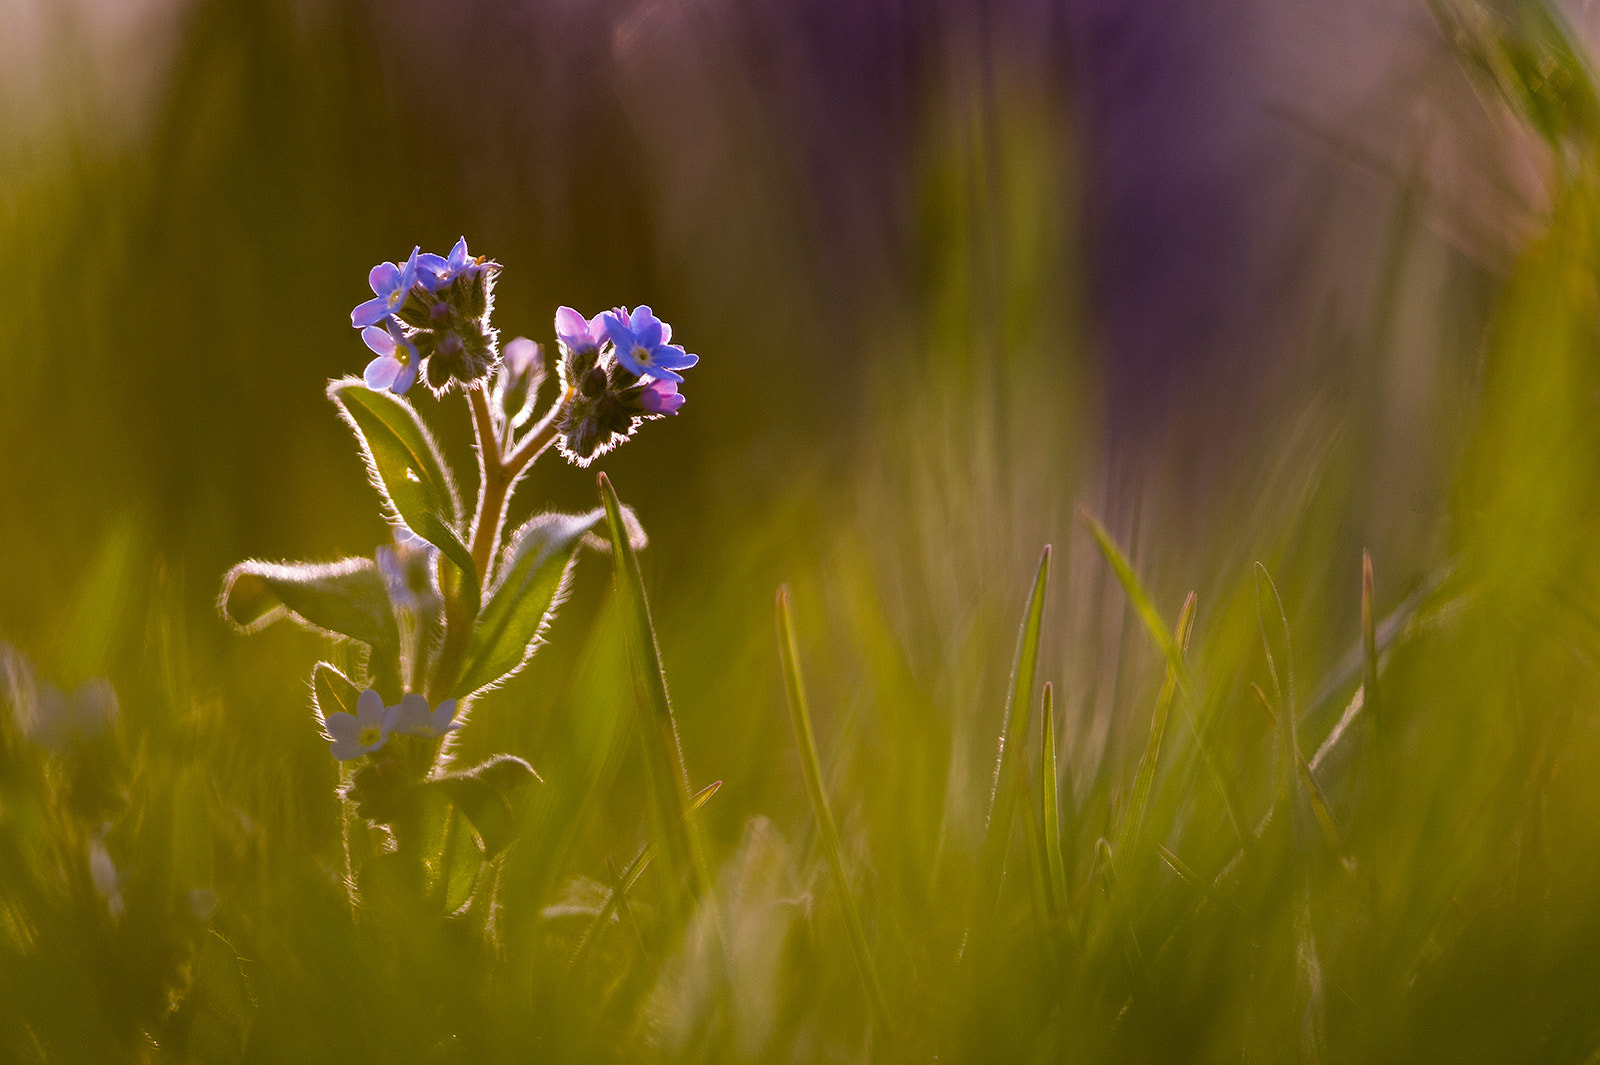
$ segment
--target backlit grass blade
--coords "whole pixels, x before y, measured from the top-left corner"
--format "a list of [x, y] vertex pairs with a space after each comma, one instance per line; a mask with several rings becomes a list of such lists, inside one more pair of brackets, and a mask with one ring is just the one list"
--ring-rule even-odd
[[688, 816], [690, 796], [687, 773], [667, 691], [659, 651], [637, 557], [632, 546], [620, 503], [605, 473], [598, 478], [615, 562], [614, 569], [632, 675], [656, 833], [673, 873], [680, 883], [687, 882], [696, 897], [703, 897], [709, 882]]
[[1176, 677], [1179, 690], [1187, 696], [1192, 694], [1192, 686], [1186, 667], [1170, 632], [1143, 587], [1129, 561], [1098, 519], [1085, 508], [1079, 507], [1080, 518], [1089, 529], [1102, 553], [1112, 568], [1130, 603]]
[[[1178, 680], [1177, 673], [1170, 664], [1151, 721], [1147, 742], [1136, 772], [1129, 805], [1118, 841], [1118, 850], [1125, 850], [1128, 843], [1142, 828], [1156, 769], [1159, 763], [1168, 721], [1175, 697]], [[1187, 649], [1196, 611], [1197, 597], [1192, 591], [1185, 600], [1175, 632], [1175, 643], [1181, 656]]]
[[782, 659], [792, 721], [803, 770], [823, 852], [832, 876], [861, 978], [871, 1001], [879, 1025], [887, 1026], [888, 1014], [881, 985], [871, 953], [858, 903], [851, 890], [844, 864], [843, 848], [825, 791], [799, 661], [799, 652], [789, 605], [787, 587], [779, 587], [776, 607], [780, 655]]
[[979, 871], [980, 892], [976, 924], [981, 925], [998, 900], [1022, 770], [1021, 759], [1024, 755], [1040, 638], [1044, 597], [1048, 579], [1051, 548], [1047, 544], [1043, 551], [1020, 629], [1011, 672], [1011, 684], [1007, 701]]
[[[1089, 529], [1102, 553], [1112, 567], [1127, 597], [1168, 664], [1176, 683], [1176, 692], [1192, 702], [1194, 688], [1187, 667], [1178, 648], [1128, 560], [1101, 523], [1086, 509], [1080, 507], [1080, 517]], [[1197, 751], [1206, 770], [1213, 780], [1223, 800], [1226, 815], [1231, 827], [1241, 844], [1247, 839], [1228, 782], [1213, 757], [1198, 720], [1191, 711], [1188, 716]]]
[[1255, 565], [1256, 595], [1259, 625], [1269, 674], [1275, 689], [1275, 705], [1282, 710], [1276, 716], [1281, 758], [1282, 794], [1286, 797], [1292, 794], [1293, 784], [1301, 760], [1299, 751], [1290, 634], [1285, 610], [1277, 589], [1265, 567], [1258, 561]]
[[1068, 892], [1061, 840], [1060, 815], [1060, 801], [1052, 684], [1045, 683], [1042, 697], [1041, 820], [1044, 843], [1044, 852], [1051, 913], [1058, 913], [1067, 902]]

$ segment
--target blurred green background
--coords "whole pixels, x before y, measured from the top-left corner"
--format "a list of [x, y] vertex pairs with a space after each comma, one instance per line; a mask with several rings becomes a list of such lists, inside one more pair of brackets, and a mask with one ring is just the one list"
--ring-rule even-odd
[[[43, 750], [12, 717], [0, 732], [0, 1059], [22, 1061], [977, 1061], [1592, 1061], [1600, 1049], [1600, 786], [1596, 226], [1600, 205], [1600, 115], [1583, 12], [1541, 3], [1254, 5], [1240, 24], [1197, 3], [1156, 12], [1131, 3], [386, 3], [219, 0], [10, 4], [0, 48], [0, 240], [8, 283], [0, 350], [0, 635], [54, 685], [109, 678], [120, 710], [106, 743], [68, 756]], [[388, 536], [355, 449], [322, 389], [368, 358], [347, 320], [373, 263], [461, 236], [503, 263], [495, 324], [550, 345], [554, 308], [650, 303], [700, 357], [683, 410], [599, 462], [651, 534], [644, 570], [693, 786], [722, 781], [702, 814], [718, 903], [677, 926], [647, 878], [580, 953], [598, 899], [647, 837], [646, 796], [607, 557], [582, 555], [571, 597], [530, 669], [479, 702], [460, 742], [464, 759], [516, 752], [541, 772], [496, 885], [463, 918], [425, 919], [350, 902], [335, 767], [309, 708], [309, 666], [349, 652], [285, 625], [243, 638], [215, 612], [221, 574], [236, 561], [367, 555]], [[976, 920], [994, 864], [983, 843], [1017, 625], [1042, 545], [1054, 544], [1038, 678], [1055, 686], [1054, 759], [1045, 759], [1035, 691], [1019, 813], [996, 914]], [[874, 1017], [821, 856], [784, 694], [771, 606], [780, 581], [792, 588], [823, 770], [887, 1008]], [[1190, 590], [1198, 602], [1186, 670], [1158, 745], [1163, 658], [1078, 513], [1103, 519], [1170, 630]], [[595, 505], [594, 477], [548, 456], [526, 481], [512, 516]], [[470, 423], [463, 403], [412, 395], [470, 482]], [[1362, 686], [1362, 550], [1373, 555], [1381, 700]], [[1058, 782], [1064, 899], [1048, 890], [1044, 773]], [[1260, 561], [1283, 593], [1288, 642], [1261, 603]], [[97, 847], [118, 871], [115, 907], [93, 874]], [[1128, 817], [1142, 759], [1152, 780], [1141, 818]], [[1279, 742], [1293, 715], [1304, 776]]]

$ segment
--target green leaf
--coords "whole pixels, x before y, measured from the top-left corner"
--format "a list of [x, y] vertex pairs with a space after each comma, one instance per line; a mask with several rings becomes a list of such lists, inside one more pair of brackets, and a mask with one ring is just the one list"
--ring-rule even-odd
[[1040, 639], [1044, 599], [1052, 549], [1045, 545], [1019, 631], [1011, 672], [1011, 686], [1008, 694], [984, 840], [981, 853], [979, 911], [975, 924], [981, 926], [998, 901], [1022, 771], [1021, 760], [1025, 746]]
[[540, 778], [527, 762], [510, 755], [500, 755], [472, 769], [444, 775], [428, 781], [424, 786], [444, 795], [470, 823], [479, 840], [486, 858], [493, 858], [508, 846], [514, 836], [517, 809], [523, 792], [529, 784]]
[[598, 476], [613, 551], [615, 580], [623, 618], [651, 798], [652, 819], [670, 870], [682, 882], [687, 881], [694, 896], [703, 898], [709, 881], [688, 815], [690, 796], [688, 777], [676, 729], [638, 560], [632, 545], [623, 509], [605, 473]]
[[1060, 815], [1059, 770], [1057, 760], [1052, 684], [1046, 683], [1043, 689], [1042, 701], [1041, 822], [1044, 841], [1045, 860], [1052, 912], [1059, 912], [1068, 902], [1068, 890], [1061, 838]]
[[[461, 595], [468, 617], [475, 617], [481, 607], [481, 579], [469, 550], [454, 530], [429, 512], [418, 516], [416, 525], [411, 526], [415, 533], [439, 548], [442, 554], [453, 564], [461, 582]], [[445, 594], [451, 594], [452, 589], [444, 588]]]
[[[1137, 768], [1130, 800], [1117, 841], [1117, 851], [1126, 853], [1129, 840], [1142, 829], [1156, 769], [1159, 764], [1166, 731], [1176, 693], [1177, 672], [1169, 664], [1151, 721], [1147, 743]], [[1185, 601], [1175, 632], [1175, 645], [1181, 655], [1188, 647], [1197, 605], [1197, 597], [1192, 591]]]
[[498, 585], [491, 591], [469, 639], [462, 676], [451, 691], [462, 697], [499, 682], [519, 670], [532, 656], [564, 597], [572, 561], [584, 537], [605, 516], [602, 508], [583, 515], [551, 513], [536, 516], [517, 530], [505, 555]]
[[354, 716], [357, 711], [357, 704], [361, 690], [340, 671], [329, 663], [319, 661], [313, 669], [313, 692], [319, 714], [325, 720], [329, 714], [342, 712]]
[[887, 1027], [888, 1013], [879, 979], [867, 939], [858, 901], [851, 891], [844, 865], [843, 847], [828, 801], [822, 778], [799, 661], [799, 652], [789, 605], [787, 588], [780, 587], [777, 594], [777, 618], [780, 656], [783, 664], [792, 722], [814, 816], [817, 822], [823, 851], [839, 897], [848, 935], [860, 975], [880, 1025]]
[[432, 517], [453, 530], [459, 520], [461, 509], [455, 487], [432, 435], [409, 402], [388, 392], [369, 389], [356, 378], [346, 378], [329, 383], [328, 393], [358, 436], [374, 483], [395, 515], [414, 531], [450, 555], [450, 546], [432, 539], [439, 531], [428, 518]]
[[219, 604], [223, 615], [242, 632], [253, 633], [285, 616], [306, 627], [332, 635], [344, 635], [377, 648], [396, 648], [399, 641], [398, 630], [382, 578], [371, 558], [352, 558], [329, 564], [276, 564], [250, 560], [234, 566], [225, 577]]

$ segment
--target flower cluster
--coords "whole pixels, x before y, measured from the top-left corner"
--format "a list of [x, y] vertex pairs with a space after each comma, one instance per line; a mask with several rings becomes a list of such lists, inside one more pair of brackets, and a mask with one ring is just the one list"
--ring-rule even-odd
[[431, 711], [426, 697], [415, 693], [404, 694], [399, 705], [386, 707], [380, 694], [370, 687], [358, 696], [356, 713], [337, 712], [326, 714], [324, 722], [334, 758], [343, 761], [359, 759], [384, 747], [392, 733], [437, 739], [460, 727], [454, 720], [458, 700], [448, 698]]
[[560, 422], [558, 443], [564, 456], [581, 467], [629, 437], [644, 420], [675, 414], [685, 401], [676, 388], [683, 379], [679, 372], [696, 364], [698, 357], [671, 343], [671, 327], [656, 317], [649, 306], [639, 306], [631, 312], [622, 307], [588, 319], [569, 307], [559, 308], [554, 323], [562, 354], [558, 367], [566, 406]]
[[351, 311], [352, 326], [362, 330], [362, 338], [376, 356], [367, 366], [363, 377], [368, 387], [404, 394], [422, 371], [427, 386], [440, 396], [454, 384], [469, 385], [487, 377], [498, 361], [497, 333], [490, 323], [494, 281], [500, 269], [499, 263], [469, 254], [466, 240], [461, 238], [447, 258], [415, 248], [405, 263], [384, 262], [373, 268], [368, 279], [375, 296]]

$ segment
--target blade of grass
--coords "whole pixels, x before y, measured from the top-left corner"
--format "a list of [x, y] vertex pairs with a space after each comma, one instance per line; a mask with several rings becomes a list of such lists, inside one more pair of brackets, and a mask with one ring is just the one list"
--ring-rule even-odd
[[[567, 962], [568, 969], [575, 967], [585, 954], [600, 931], [625, 902], [623, 895], [630, 891], [650, 866], [653, 855], [653, 845], [647, 841], [639, 849], [632, 860], [619, 875], [595, 917], [582, 935]], [[720, 789], [721, 781], [715, 781], [696, 793], [690, 801], [691, 812], [696, 812]]]
[[[1178, 680], [1176, 671], [1169, 665], [1151, 722], [1148, 740], [1137, 769], [1128, 808], [1117, 843], [1117, 850], [1125, 851], [1128, 843], [1142, 828], [1156, 769], [1160, 758], [1167, 724], [1176, 694]], [[1197, 601], [1195, 593], [1191, 592], [1185, 600], [1175, 632], [1175, 644], [1181, 656], [1187, 649], [1192, 630]]]
[[1041, 823], [1044, 840], [1044, 849], [1051, 914], [1056, 914], [1066, 904], [1068, 896], [1064, 859], [1062, 854], [1059, 806], [1060, 802], [1052, 685], [1045, 683], [1042, 696]]
[[782, 659], [791, 717], [806, 783], [824, 855], [833, 879], [860, 976], [872, 1005], [875, 1018], [883, 1030], [887, 1030], [888, 1012], [881, 985], [867, 939], [863, 920], [845, 870], [843, 848], [824, 787], [799, 660], [799, 652], [786, 587], [779, 586], [776, 607], [780, 655]]
[[1080, 518], [1090, 530], [1102, 553], [1112, 567], [1127, 597], [1171, 669], [1178, 693], [1184, 696], [1186, 717], [1193, 733], [1195, 746], [1204, 766], [1219, 791], [1230, 826], [1242, 845], [1247, 839], [1228, 783], [1212, 755], [1199, 721], [1191, 709], [1194, 687], [1182, 655], [1128, 560], [1101, 523], [1085, 508], [1079, 507]]
[[[1294, 698], [1294, 684], [1289, 626], [1281, 598], [1274, 582], [1263, 564], [1256, 562], [1254, 568], [1258, 620], [1267, 666], [1275, 691], [1275, 705], [1283, 711], [1275, 715], [1280, 757], [1280, 799], [1292, 797], [1298, 764], [1301, 760], [1298, 744], [1297, 713]], [[1281, 652], [1274, 651], [1274, 635], [1280, 643]], [[1275, 625], [1269, 627], [1269, 616]]]
[[980, 893], [973, 927], [983, 927], [998, 902], [1022, 769], [1020, 760], [1023, 756], [1039, 648], [1044, 596], [1048, 578], [1051, 549], [1047, 544], [1043, 551], [1020, 629], [1011, 672], [1011, 678], [979, 868]]
[[690, 795], [688, 777], [666, 687], [658, 645], [643, 584], [642, 573], [622, 516], [622, 507], [607, 476], [602, 472], [598, 479], [613, 551], [616, 587], [620, 597], [645, 757], [645, 763], [657, 836], [678, 884], [686, 883], [697, 900], [705, 895], [710, 882], [688, 814]]

